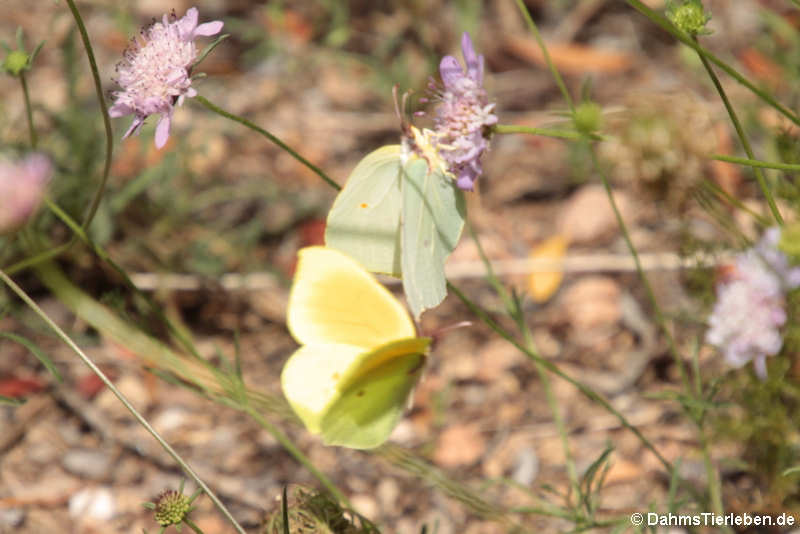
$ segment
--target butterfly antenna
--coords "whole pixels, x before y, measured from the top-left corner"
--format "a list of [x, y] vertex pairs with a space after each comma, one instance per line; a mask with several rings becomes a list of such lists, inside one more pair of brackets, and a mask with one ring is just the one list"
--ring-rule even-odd
[[474, 323], [471, 321], [460, 321], [460, 322], [445, 326], [437, 329], [432, 332], [425, 334], [432, 339], [431, 348], [433, 348], [444, 336], [444, 335], [453, 330], [466, 327], [471, 327]]

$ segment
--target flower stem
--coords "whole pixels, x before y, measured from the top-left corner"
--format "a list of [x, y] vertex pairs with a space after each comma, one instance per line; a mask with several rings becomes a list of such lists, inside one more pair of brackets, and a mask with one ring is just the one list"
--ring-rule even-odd
[[731, 163], [743, 165], [758, 168], [763, 168], [790, 171], [800, 172], [800, 164], [790, 164], [786, 163], [770, 162], [754, 159], [731, 156], [719, 154], [711, 155], [711, 159]]
[[[605, 399], [589, 387], [562, 372], [558, 367], [520, 344], [496, 323], [480, 308], [467, 299], [455, 286], [448, 282], [448, 287], [479, 317], [492, 329], [550, 372], [555, 374], [574, 386], [591, 400], [597, 402], [618, 419], [622, 425], [632, 431], [640, 440], [660, 461], [667, 471], [672, 471], [671, 463], [662, 455], [648, 439]], [[523, 0], [515, 0], [541, 50], [546, 63], [570, 110], [574, 115], [575, 111], [574, 103], [558, 70], [552, 61], [547, 48], [535, 23], [525, 5]], [[603, 175], [606, 188], [613, 208], [633, 255], [637, 269], [642, 277], [652, 297], [651, 300], [655, 301], [649, 284], [644, 276], [638, 256], [633, 246], [613, 198], [607, 181]], [[681, 361], [676, 358], [682, 377], [686, 380]], [[583, 141], [591, 148], [587, 136], [582, 136]], [[595, 163], [597, 163], [594, 151], [590, 149]], [[671, 335], [667, 332], [668, 338], [672, 340]], [[655, 307], [659, 314], [659, 309]]]
[[341, 504], [352, 509], [352, 505], [347, 498], [325, 474], [318, 470], [314, 464], [295, 446], [293, 442], [274, 425], [267, 420], [254, 408], [246, 404], [240, 404], [241, 409], [257, 422], [261, 426], [280, 442], [283, 447], [316, 478], [320, 481], [330, 494], [334, 496]]
[[77, 239], [73, 236], [68, 242], [57, 246], [54, 248], [44, 251], [13, 264], [4, 269], [9, 275], [13, 275], [27, 268], [34, 266], [58, 256], [71, 247], [76, 240]]
[[539, 128], [521, 125], [503, 125], [497, 124], [492, 127], [492, 132], [498, 134], [510, 134], [519, 133], [545, 136], [557, 138], [576, 140], [584, 139], [580, 132], [568, 130], [560, 130], [545, 128]]
[[772, 107], [796, 124], [800, 126], [800, 118], [789, 109], [781, 104], [768, 93], [759, 88], [732, 67], [703, 47], [693, 39], [676, 28], [669, 20], [646, 5], [640, 0], [625, 0], [628, 4], [677, 39], [694, 50], [702, 57], [713, 63]]
[[722, 503], [720, 482], [718, 473], [713, 464], [710, 452], [711, 448], [706, 432], [704, 428], [700, 428], [699, 431], [704, 461], [708, 482], [712, 511], [716, 514], [721, 516], [724, 512], [723, 503]]
[[23, 93], [26, 111], [26, 115], [29, 129], [31, 148], [35, 150], [37, 147], [38, 141], [36, 132], [33, 121], [32, 108], [30, 100], [28, 87], [24, 71], [21, 71], [19, 75]]
[[160, 435], [136, 409], [130, 402], [125, 395], [120, 392], [114, 384], [59, 326], [54, 323], [50, 318], [4, 271], [0, 270], [0, 279], [37, 315], [54, 331], [59, 338], [75, 352], [78, 356], [118, 399], [133, 416], [156, 440], [164, 449], [205, 492], [223, 514], [240, 534], [246, 534], [243, 529], [215, 494], [183, 459]]
[[[86, 52], [93, 78], [97, 97], [99, 101], [105, 129], [106, 139], [106, 151], [104, 168], [100, 184], [92, 199], [80, 227], [87, 230], [96, 213], [105, 190], [110, 171], [113, 151], [113, 135], [98, 69], [89, 37], [80, 14], [75, 5], [73, 0], [65, 0], [76, 22]], [[71, 248], [77, 240], [77, 236], [73, 234], [69, 241], [52, 249], [42, 252], [13, 264], [5, 269], [8, 274], [12, 275], [24, 269], [54, 258]], [[27, 106], [27, 92], [25, 91]]]
[[180, 331], [165, 314], [160, 306], [156, 305], [139, 287], [134, 284], [125, 270], [111, 258], [110, 254], [103, 247], [91, 240], [84, 229], [50, 198], [46, 196], [45, 204], [59, 219], [71, 229], [74, 233], [100, 260], [108, 265], [118, 273], [127, 287], [147, 303], [150, 312], [154, 314], [167, 328], [172, 335], [198, 360], [202, 359], [190, 339]]
[[224, 117], [234, 121], [261, 134], [287, 152], [297, 160], [319, 176], [324, 181], [336, 190], [340, 190], [342, 188], [317, 166], [310, 162], [270, 132], [258, 126], [244, 118], [230, 113], [215, 105], [202, 96], [198, 94], [194, 99], [203, 105], [208, 109]]
[[[711, 446], [706, 429], [703, 426], [703, 413], [694, 417], [700, 439], [709, 491], [709, 497], [712, 511], [717, 515], [722, 515], [724, 511], [721, 493], [721, 482], [718, 473], [713, 464], [711, 453]], [[693, 357], [692, 362], [695, 376], [694, 395], [695, 399], [702, 399], [703, 395], [699, 364], [699, 350], [696, 348], [693, 352]], [[726, 530], [730, 533], [730, 528]]]
[[701, 46], [693, 39], [676, 28], [669, 20], [646, 5], [640, 0], [625, 0], [630, 6], [665, 31], [724, 71], [729, 76], [746, 87], [762, 100], [774, 108], [792, 122], [800, 126], [800, 118], [765, 91], [759, 88], [735, 69]]
[[[731, 104], [719, 80], [705, 56], [698, 52], [698, 55], [722, 100], [739, 138], [742, 145], [748, 157], [753, 161], [755, 158], [751, 145], [734, 109]], [[753, 168], [756, 178], [776, 221], [779, 225], [783, 225], [783, 219], [776, 205], [763, 173], [759, 167], [754, 166]], [[693, 42], [697, 42], [695, 37]]]
[[754, 218], [762, 226], [767, 227], [772, 224], [770, 219], [756, 212], [741, 201], [726, 191], [715, 182], [707, 178], [702, 181], [703, 187], [707, 188], [714, 194], [722, 199], [733, 207], [746, 213]]
[[571, 384], [590, 400], [597, 403], [616, 418], [622, 426], [633, 432], [643, 445], [655, 455], [667, 471], [672, 472], [672, 465], [655, 447], [650, 440], [643, 435], [640, 430], [629, 422], [625, 416], [616, 409], [604, 398], [588, 386], [560, 370], [557, 366], [521, 344], [516, 339], [489, 316], [487, 312], [474, 303], [454, 285], [448, 281], [447, 286], [467, 307], [471, 312], [499, 335], [514, 346], [533, 361], [538, 361], [546, 370]]
[[542, 52], [546, 63], [570, 110], [574, 113], [575, 109], [571, 96], [558, 70], [553, 63], [548, 50], [542, 38], [537, 26], [533, 20], [523, 0], [516, 0], [517, 5], [523, 16], [530, 30], [537, 42]]
[[586, 147], [591, 155], [592, 162], [596, 171], [600, 176], [606, 193], [623, 237], [634, 261], [637, 272], [644, 286], [653, 310], [656, 320], [666, 339], [686, 392], [691, 391], [689, 380], [683, 361], [678, 351], [674, 337], [666, 322], [664, 315], [659, 305], [650, 281], [642, 267], [638, 252], [631, 238], [625, 222], [614, 198], [610, 183], [598, 160], [594, 147], [587, 142]]
[[113, 134], [97, 65], [90, 40], [81, 16], [76, 7], [73, 0], [66, 0], [75, 20], [85, 48], [94, 82], [96, 95], [99, 102], [104, 124], [106, 137], [106, 152], [104, 168], [100, 184], [88, 208], [81, 226], [87, 230], [98, 209], [110, 172], [113, 149]]
[[182, 522], [185, 524], [190, 528], [197, 534], [204, 534], [202, 530], [192, 521], [188, 518], [184, 518]]
[[[469, 224], [469, 231], [485, 267], [487, 280], [493, 287], [503, 302], [508, 314], [514, 319], [523, 335], [526, 346], [530, 352], [540, 357], [528, 325], [525, 319], [524, 312], [519, 305], [519, 301], [512, 298], [495, 274], [490, 261], [487, 256], [473, 227]], [[556, 399], [553, 394], [549, 376], [537, 359], [533, 362], [543, 387], [546, 399], [561, 440], [568, 475], [574, 494], [580, 496], [580, 489], [576, 469], [569, 445], [568, 436], [564, 422]]]

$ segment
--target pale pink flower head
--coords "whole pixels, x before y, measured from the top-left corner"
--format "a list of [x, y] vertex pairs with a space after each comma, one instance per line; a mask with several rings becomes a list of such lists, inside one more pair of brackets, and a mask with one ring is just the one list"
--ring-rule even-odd
[[48, 157], [38, 153], [33, 153], [18, 161], [0, 160], [0, 234], [8, 233], [20, 227], [33, 213], [38, 207], [43, 197], [48, 183], [52, 175], [53, 167]]
[[777, 354], [784, 343], [780, 330], [786, 321], [785, 302], [785, 292], [800, 286], [800, 267], [791, 267], [785, 254], [777, 248], [780, 235], [780, 228], [770, 228], [755, 246], [737, 255], [734, 261], [732, 273], [717, 286], [717, 301], [709, 320], [710, 327], [706, 334], [706, 341], [722, 350], [726, 360], [735, 367], [740, 367], [752, 360], [757, 375], [763, 379], [767, 378], [766, 357]]
[[123, 55], [123, 59], [116, 67], [117, 77], [116, 81], [122, 89], [113, 93], [115, 101], [109, 110], [110, 117], [134, 116], [133, 122], [122, 139], [138, 132], [147, 117], [154, 114], [161, 114], [155, 133], [155, 146], [161, 149], [168, 140], [172, 115], [175, 105], [181, 105], [185, 97], [194, 97], [198, 92], [192, 87], [191, 70], [198, 53], [194, 40], [199, 36], [211, 36], [221, 32], [223, 21], [214, 21], [198, 25], [198, 10], [192, 6], [182, 18], [178, 19], [173, 11], [169, 16], [165, 14], [160, 22], [155, 21], [141, 31], [139, 37], [133, 39]]
[[430, 88], [436, 92], [436, 97], [439, 102], [436, 109], [435, 128], [437, 149], [442, 158], [447, 161], [449, 170], [454, 176], [459, 188], [469, 191], [474, 190], [474, 182], [482, 172], [480, 159], [483, 153], [488, 147], [488, 128], [498, 122], [497, 116], [493, 113], [495, 104], [489, 102], [488, 95], [483, 87], [484, 57], [476, 54], [468, 32], [463, 33], [461, 47], [465, 62], [465, 67], [453, 56], [445, 56], [440, 63], [440, 73], [444, 88], [438, 89], [432, 84]]

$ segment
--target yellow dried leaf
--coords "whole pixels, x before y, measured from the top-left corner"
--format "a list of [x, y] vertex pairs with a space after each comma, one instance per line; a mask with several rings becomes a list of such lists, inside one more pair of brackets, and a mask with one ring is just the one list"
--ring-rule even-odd
[[[561, 284], [564, 275], [563, 270], [545, 271], [539, 271], [535, 270], [529, 275], [528, 282], [528, 288], [532, 299], [536, 302], [545, 302], [557, 291]], [[529, 256], [532, 260], [559, 260], [563, 258], [566, 252], [568, 242], [565, 236], [561, 235], [555, 235], [540, 244], [532, 250]]]

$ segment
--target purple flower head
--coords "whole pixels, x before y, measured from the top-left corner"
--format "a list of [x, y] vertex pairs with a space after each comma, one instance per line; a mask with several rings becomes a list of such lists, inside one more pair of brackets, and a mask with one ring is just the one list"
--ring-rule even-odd
[[740, 367], [752, 360], [757, 374], [761, 379], [766, 379], [766, 357], [779, 353], [783, 343], [780, 330], [787, 318], [784, 308], [786, 291], [800, 286], [800, 267], [790, 267], [787, 257], [776, 247], [780, 237], [780, 228], [770, 228], [754, 247], [735, 256], [733, 275], [717, 286], [717, 301], [709, 319], [710, 327], [706, 335], [706, 341], [722, 350], [727, 361], [735, 367]]
[[169, 136], [172, 113], [176, 104], [181, 105], [185, 97], [194, 97], [198, 93], [191, 86], [191, 69], [198, 53], [193, 39], [199, 36], [213, 36], [221, 31], [224, 22], [215, 21], [198, 25], [198, 10], [193, 6], [178, 20], [174, 12], [170, 15], [164, 15], [161, 22], [155, 22], [141, 31], [139, 39], [133, 39], [116, 68], [120, 90], [113, 93], [115, 101], [109, 110], [110, 117], [120, 117], [133, 114], [134, 120], [122, 139], [138, 132], [147, 117], [153, 114], [161, 114], [156, 128], [155, 145], [160, 149], [165, 145]]
[[435, 128], [437, 148], [442, 158], [447, 162], [449, 171], [455, 178], [459, 188], [469, 191], [474, 190], [474, 183], [482, 171], [480, 157], [488, 147], [488, 141], [485, 135], [486, 128], [497, 123], [497, 116], [493, 114], [495, 103], [489, 103], [488, 95], [483, 87], [484, 57], [476, 54], [469, 34], [464, 32], [461, 45], [465, 63], [464, 67], [454, 56], [445, 56], [440, 62], [440, 73], [444, 87], [437, 92], [438, 105], [436, 109]]
[[38, 153], [34, 153], [17, 162], [0, 160], [0, 234], [13, 231], [23, 224], [39, 205], [44, 195], [46, 187], [52, 175], [52, 164], [46, 156]]

